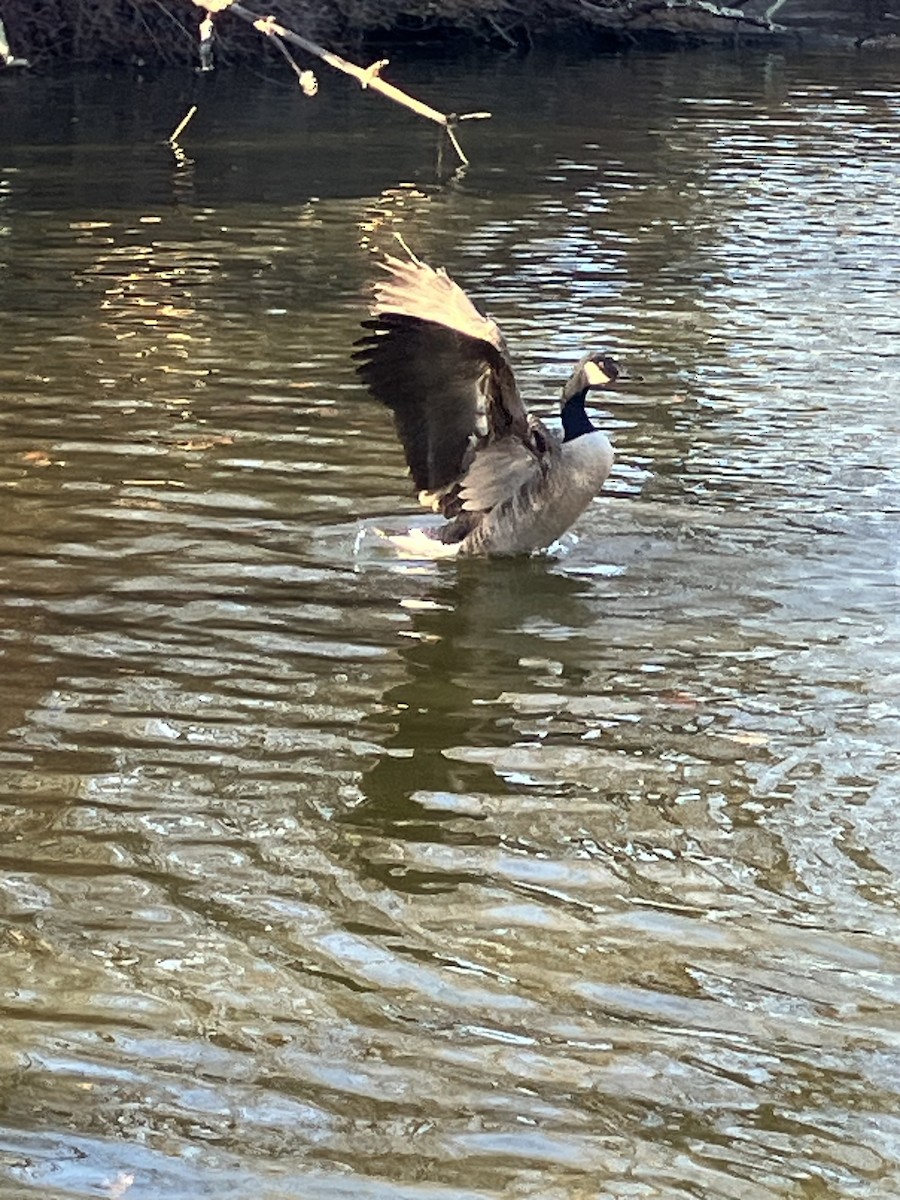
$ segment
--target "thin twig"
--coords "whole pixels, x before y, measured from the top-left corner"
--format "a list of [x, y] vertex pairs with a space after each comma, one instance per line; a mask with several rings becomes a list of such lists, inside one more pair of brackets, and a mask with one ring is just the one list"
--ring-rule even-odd
[[288, 63], [297, 78], [299, 86], [306, 96], [312, 96], [316, 94], [318, 87], [315, 77], [311, 71], [300, 68], [279, 36], [273, 33], [269, 35], [274, 43]]
[[168, 139], [171, 145], [176, 143], [180, 134], [182, 133], [197, 111], [197, 105], [192, 105], [185, 116], [175, 129]]
[[446, 126], [446, 132], [450, 141], [457, 153], [463, 165], [469, 165], [469, 160], [463, 151], [461, 146], [456, 136], [453, 125], [449, 123]]
[[161, 0], [151, 0], [160, 13], [167, 18], [177, 27], [187, 40], [193, 42], [193, 36], [185, 27], [161, 2]]
[[518, 50], [518, 44], [513, 37], [502, 28], [496, 19], [489, 14], [485, 14], [483, 18], [503, 42], [512, 50]]
[[775, 0], [766, 11], [764, 15], [765, 20], [771, 23], [773, 18], [776, 13], [788, 0]]

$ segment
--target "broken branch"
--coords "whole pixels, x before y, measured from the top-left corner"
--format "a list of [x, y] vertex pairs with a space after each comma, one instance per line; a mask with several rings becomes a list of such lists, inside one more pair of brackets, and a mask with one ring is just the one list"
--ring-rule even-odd
[[437, 124], [443, 128], [463, 164], [469, 163], [455, 134], [456, 124], [463, 119], [479, 119], [490, 117], [489, 113], [482, 112], [463, 115], [445, 114], [419, 100], [381, 78], [380, 72], [387, 60], [362, 68], [287, 28], [269, 16], [261, 17], [234, 0], [193, 0], [199, 7], [221, 11], [227, 9], [251, 24], [261, 32], [296, 46], [334, 68], [356, 79], [364, 89], [376, 91], [388, 99]]

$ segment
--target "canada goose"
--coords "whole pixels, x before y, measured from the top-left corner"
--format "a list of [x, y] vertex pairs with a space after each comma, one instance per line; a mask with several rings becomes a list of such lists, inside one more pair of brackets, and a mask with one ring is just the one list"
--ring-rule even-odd
[[589, 354], [575, 366], [561, 396], [563, 438], [556, 436], [537, 417], [528, 414], [518, 389], [504, 339], [495, 321], [483, 314], [444, 270], [388, 256], [382, 264], [388, 276], [375, 285], [370, 318], [362, 323], [369, 333], [357, 341], [357, 372], [374, 398], [391, 409], [420, 502], [443, 514], [447, 522], [428, 536], [444, 545], [443, 554], [484, 555], [523, 555], [547, 547], [564, 534], [597, 494], [612, 468], [613, 454], [607, 436], [594, 428], [584, 407], [588, 391], [610, 385], [619, 374], [615, 361], [606, 354]]

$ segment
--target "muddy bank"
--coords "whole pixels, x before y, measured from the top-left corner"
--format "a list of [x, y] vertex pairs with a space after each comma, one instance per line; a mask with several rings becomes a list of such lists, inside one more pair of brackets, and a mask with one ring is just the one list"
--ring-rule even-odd
[[[435, 0], [427, 5], [404, 0], [340, 0], [328, 6], [312, 5], [306, 0], [273, 0], [257, 8], [308, 37], [343, 50], [401, 43], [446, 46], [478, 42], [509, 50], [586, 38], [605, 48], [707, 43], [733, 40], [828, 42], [866, 47], [900, 47], [900, 3], [892, 14], [890, 0], [737, 0], [728, 7], [700, 0], [525, 0], [512, 4], [502, 0]], [[48, 0], [37, 6], [30, 0], [0, 0], [0, 14], [8, 35], [7, 67], [21, 66], [21, 58], [38, 68], [102, 63], [141, 67], [197, 61], [198, 25], [204, 13], [189, 0]], [[225, 11], [216, 17], [216, 52], [220, 65], [276, 52], [253, 29]]]

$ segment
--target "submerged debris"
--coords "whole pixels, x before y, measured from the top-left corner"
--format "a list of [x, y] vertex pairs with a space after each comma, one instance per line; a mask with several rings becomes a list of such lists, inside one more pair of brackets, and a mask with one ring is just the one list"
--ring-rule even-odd
[[2, 19], [0, 19], [0, 66], [7, 68], [26, 68], [30, 66], [29, 60], [14, 56], [11, 51], [6, 32]]

